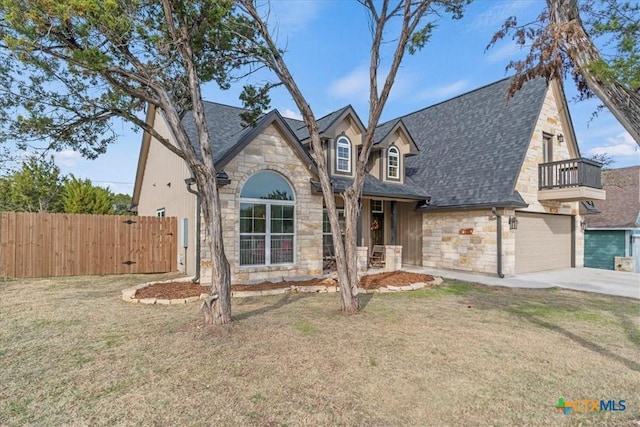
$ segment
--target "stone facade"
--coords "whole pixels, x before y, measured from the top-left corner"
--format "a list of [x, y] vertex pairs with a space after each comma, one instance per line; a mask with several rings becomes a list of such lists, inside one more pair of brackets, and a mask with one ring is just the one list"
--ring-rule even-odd
[[[229, 176], [231, 184], [218, 188], [220, 192], [225, 250], [231, 266], [233, 283], [275, 279], [286, 277], [322, 275], [322, 215], [323, 203], [322, 196], [312, 193], [310, 182], [311, 175], [307, 165], [285, 139], [276, 126], [270, 125], [225, 166], [224, 170]], [[295, 248], [294, 263], [268, 266], [239, 266], [239, 223], [240, 193], [245, 182], [255, 173], [264, 170], [274, 171], [286, 178], [294, 190], [296, 202], [295, 219]], [[211, 277], [211, 255], [203, 251], [201, 269], [202, 280], [205, 281]]]
[[[489, 209], [479, 210], [448, 212], [436, 212], [423, 214], [423, 266], [428, 267], [470, 271], [492, 274], [497, 273], [497, 217]], [[504, 210], [499, 210], [499, 214], [503, 215], [502, 223], [503, 274], [513, 274], [513, 266], [515, 262], [515, 238], [509, 227], [506, 217], [514, 211]]]
[[358, 273], [362, 273], [367, 271], [368, 267], [368, 247], [357, 246], [357, 269]]
[[402, 270], [402, 246], [396, 245], [385, 245], [385, 269], [393, 271]]

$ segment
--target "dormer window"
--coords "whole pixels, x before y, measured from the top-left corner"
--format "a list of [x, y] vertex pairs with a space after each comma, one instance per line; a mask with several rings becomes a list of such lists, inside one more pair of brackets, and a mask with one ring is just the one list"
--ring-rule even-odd
[[393, 146], [388, 149], [387, 156], [387, 177], [393, 179], [399, 179], [399, 152], [397, 147]]
[[348, 138], [342, 136], [337, 139], [336, 146], [336, 172], [351, 173], [351, 144]]

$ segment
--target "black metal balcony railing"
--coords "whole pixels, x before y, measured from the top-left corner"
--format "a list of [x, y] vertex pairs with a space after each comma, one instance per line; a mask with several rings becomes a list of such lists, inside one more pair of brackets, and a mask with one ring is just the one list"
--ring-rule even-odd
[[598, 162], [592, 160], [581, 158], [572, 159], [539, 164], [539, 190], [575, 187], [586, 187], [602, 189], [601, 178], [601, 169], [602, 165]]

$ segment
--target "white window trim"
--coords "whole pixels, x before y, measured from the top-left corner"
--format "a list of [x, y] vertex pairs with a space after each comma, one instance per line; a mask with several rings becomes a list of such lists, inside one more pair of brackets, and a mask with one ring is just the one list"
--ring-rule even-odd
[[[384, 201], [382, 200], [372, 199], [371, 202], [371, 212], [374, 213], [384, 213]], [[376, 210], [373, 207], [373, 203], [374, 201], [376, 202], [380, 202], [381, 208], [382, 209]]]
[[[240, 259], [238, 256], [238, 265], [242, 268], [251, 268], [267, 266], [290, 266], [296, 264], [296, 249], [297, 223], [296, 219], [297, 215], [296, 209], [295, 194], [294, 195], [294, 200], [290, 201], [270, 199], [240, 198], [239, 203], [258, 204], [266, 205], [265, 229], [265, 233], [244, 233], [239, 231], [239, 237], [244, 236], [265, 236], [265, 264], [240, 264]], [[293, 262], [272, 264], [271, 261], [271, 212], [270, 205], [293, 206], [294, 210], [294, 228], [293, 233], [272, 233], [276, 236], [292, 236], [293, 245], [292, 249], [293, 253]], [[240, 211], [240, 205], [238, 205], [238, 216]], [[239, 238], [238, 245], [240, 240]]]
[[[351, 141], [345, 136], [340, 136], [336, 141], [336, 172], [351, 173], [352, 153]], [[339, 148], [341, 145], [341, 141], [346, 141], [342, 146], [348, 148], [348, 157], [339, 157]], [[339, 168], [340, 160], [347, 160], [347, 164], [348, 166], [346, 170]]]
[[[387, 151], [387, 177], [394, 179], [400, 179], [400, 156], [398, 148], [392, 145]], [[394, 153], [393, 156], [397, 159], [396, 172], [395, 176], [391, 174], [391, 164], [390, 160], [392, 156], [392, 152]]]

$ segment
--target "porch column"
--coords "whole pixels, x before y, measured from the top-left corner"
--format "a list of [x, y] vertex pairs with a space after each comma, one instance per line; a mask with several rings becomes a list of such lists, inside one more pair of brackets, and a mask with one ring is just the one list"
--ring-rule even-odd
[[392, 201], [390, 202], [391, 210], [391, 245], [397, 245], [397, 215], [398, 217], [397, 210], [397, 203], [396, 201]]
[[359, 215], [357, 219], [357, 226], [356, 231], [357, 237], [357, 246], [361, 246], [365, 243], [362, 240], [362, 199], [359, 199]]

